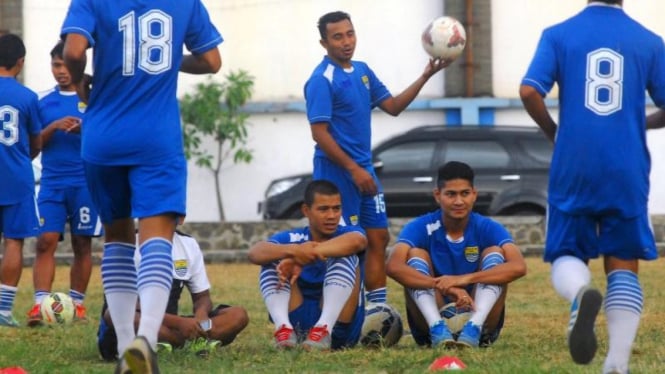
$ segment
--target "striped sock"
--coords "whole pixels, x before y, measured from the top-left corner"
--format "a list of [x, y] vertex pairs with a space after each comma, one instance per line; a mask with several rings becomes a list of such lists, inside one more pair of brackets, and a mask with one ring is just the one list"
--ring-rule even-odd
[[[485, 284], [479, 283], [476, 287], [474, 298], [475, 310], [473, 311], [469, 320], [476, 326], [483, 326], [484, 323], [491, 310], [500, 296], [503, 290], [502, 286], [494, 284]], [[484, 257], [481, 263], [481, 271], [485, 271], [506, 262], [502, 254], [497, 252], [492, 252]]]
[[367, 291], [365, 295], [366, 299], [368, 303], [386, 303], [387, 299], [387, 291], [386, 287], [382, 287], [369, 291]]
[[34, 303], [37, 304], [41, 304], [41, 303], [45, 297], [46, 298], [50, 293], [50, 291], [42, 290], [36, 290], [34, 294]]
[[292, 329], [293, 327], [289, 319], [289, 302], [291, 294], [291, 286], [288, 282], [280, 286], [278, 275], [276, 269], [277, 261], [270, 264], [262, 266], [259, 276], [259, 283], [260, 291], [263, 297], [264, 302], [276, 329], [280, 329], [283, 325]]
[[16, 287], [6, 285], [2, 284], [4, 285], [0, 285], [0, 314], [7, 316], [11, 315], [12, 310], [17, 291], [18, 288]]
[[[406, 289], [415, 303], [418, 307], [430, 327], [442, 319], [437, 304], [434, 289]], [[419, 272], [426, 275], [431, 276], [428, 263], [423, 258], [413, 257], [407, 260], [407, 265], [415, 269]]]
[[605, 312], [608, 326], [609, 344], [608, 352], [604, 365], [604, 372], [615, 370], [622, 372], [628, 372], [628, 368], [632, 345], [638, 330], [643, 304], [643, 295], [637, 274], [627, 270], [615, 270], [607, 275], [607, 293], [605, 299]]
[[331, 332], [341, 312], [353, 291], [356, 280], [356, 272], [359, 262], [357, 255], [345, 256], [347, 257], [329, 258], [327, 261], [326, 273], [323, 285], [323, 302], [321, 315], [315, 326], [327, 326], [328, 332]]
[[83, 304], [83, 302], [85, 298], [85, 293], [82, 293], [72, 289], [69, 290], [69, 295], [75, 303], [75, 304], [79, 305]]

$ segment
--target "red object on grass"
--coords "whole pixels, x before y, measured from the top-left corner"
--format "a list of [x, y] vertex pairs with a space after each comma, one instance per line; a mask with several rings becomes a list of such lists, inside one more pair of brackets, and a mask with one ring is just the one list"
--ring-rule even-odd
[[433, 361], [430, 365], [429, 368], [430, 371], [447, 370], [462, 370], [466, 368], [466, 366], [459, 358], [452, 356], [441, 356]]
[[24, 369], [20, 367], [7, 367], [5, 368], [0, 368], [0, 374], [28, 374], [28, 372]]

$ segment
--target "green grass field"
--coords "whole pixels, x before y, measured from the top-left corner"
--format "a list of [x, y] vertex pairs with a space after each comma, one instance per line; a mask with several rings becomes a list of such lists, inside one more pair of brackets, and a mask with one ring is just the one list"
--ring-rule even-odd
[[[528, 258], [529, 274], [510, 286], [505, 327], [499, 340], [489, 349], [447, 351], [418, 348], [408, 334], [393, 348], [373, 350], [361, 347], [345, 351], [328, 353], [295, 351], [285, 352], [277, 351], [271, 346], [272, 331], [257, 285], [258, 266], [246, 264], [222, 264], [208, 265], [214, 301], [244, 306], [249, 312], [251, 323], [231, 345], [222, 348], [205, 360], [185, 351], [177, 351], [159, 357], [162, 373], [322, 373], [424, 373], [435, 358], [445, 355], [457, 356], [467, 364], [467, 373], [600, 373], [607, 346], [605, 319], [601, 312], [597, 326], [600, 343], [599, 353], [588, 367], [573, 364], [567, 351], [565, 335], [569, 307], [552, 290], [549, 280], [549, 267], [538, 258]], [[86, 302], [92, 321], [86, 325], [58, 326], [32, 329], [24, 327], [18, 329], [0, 328], [0, 368], [19, 365], [31, 373], [112, 373], [115, 366], [99, 359], [96, 347], [97, 318], [102, 300], [99, 270], [95, 267]], [[633, 349], [631, 373], [665, 373], [665, 290], [660, 288], [664, 263], [663, 259], [641, 265], [641, 278], [645, 296], [645, 308], [639, 334]], [[24, 269], [14, 313], [21, 323], [25, 323], [25, 315], [32, 302], [32, 269]], [[393, 282], [389, 284], [389, 301], [405, 314], [401, 291]], [[68, 289], [68, 268], [58, 267], [54, 290], [64, 291]], [[603, 291], [605, 286], [600, 260], [591, 263], [597, 286]]]

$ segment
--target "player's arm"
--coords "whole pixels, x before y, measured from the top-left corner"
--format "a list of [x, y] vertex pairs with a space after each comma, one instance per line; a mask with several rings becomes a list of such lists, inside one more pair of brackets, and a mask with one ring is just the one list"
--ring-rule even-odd
[[67, 132], [80, 132], [80, 119], [76, 117], [71, 116], [67, 116], [59, 119], [52, 122], [46, 127], [41, 131], [42, 144], [47, 144], [50, 140], [53, 135], [57, 130], [61, 130]]
[[377, 188], [371, 175], [362, 167], [355, 162], [338, 144], [328, 131], [329, 124], [325, 122], [319, 123], [314, 123], [310, 126], [313, 139], [329, 158], [336, 164], [342, 167], [349, 172], [355, 184], [361, 192], [369, 194], [376, 194]]
[[217, 73], [220, 69], [222, 65], [222, 61], [219, 49], [216, 47], [200, 54], [195, 54], [185, 55], [182, 60], [180, 67], [181, 72], [192, 74], [202, 74]]
[[87, 62], [86, 51], [89, 46], [88, 40], [81, 34], [70, 33], [66, 35], [64, 48], [63, 51], [63, 59], [71, 77], [72, 83], [76, 85], [77, 94], [84, 103], [88, 103], [88, 100], [90, 91], [91, 77], [84, 73], [86, 64]]
[[657, 111], [647, 116], [646, 121], [646, 128], [649, 129], [657, 129], [665, 127], [665, 110], [661, 109], [658, 109]]
[[367, 240], [366, 236], [359, 232], [356, 231], [352, 232], [348, 232], [320, 243], [315, 248], [316, 252], [319, 253], [321, 257], [325, 258], [332, 257], [343, 257], [358, 253], [365, 249], [367, 245]]
[[287, 258], [293, 258], [299, 249], [299, 244], [289, 243], [291, 244], [279, 244], [266, 241], [261, 241], [256, 243], [249, 249], [248, 256], [249, 261], [258, 265], [265, 265], [275, 261]]
[[391, 251], [386, 266], [386, 274], [406, 288], [421, 289], [429, 289], [435, 287], [435, 280], [433, 277], [426, 275], [407, 265], [408, 255], [411, 246], [403, 242], [398, 242]]
[[31, 134], [29, 137], [29, 142], [31, 160], [37, 157], [41, 151], [42, 149], [42, 143], [41, 134]]
[[557, 130], [557, 125], [550, 115], [548, 110], [547, 110], [543, 96], [533, 87], [528, 85], [520, 85], [519, 93], [524, 106], [530, 116], [544, 132], [548, 139], [554, 142]]
[[402, 92], [396, 96], [388, 98], [379, 104], [379, 107], [385, 112], [393, 116], [399, 115], [415, 98], [428, 80], [436, 73], [449, 65], [453, 61], [447, 61], [439, 59], [430, 59], [429, 62], [424, 71], [418, 78]]
[[205, 290], [197, 293], [191, 293], [191, 297], [192, 301], [194, 318], [198, 321], [202, 321], [208, 319], [208, 315], [212, 308], [213, 307], [211, 299], [209, 290]]

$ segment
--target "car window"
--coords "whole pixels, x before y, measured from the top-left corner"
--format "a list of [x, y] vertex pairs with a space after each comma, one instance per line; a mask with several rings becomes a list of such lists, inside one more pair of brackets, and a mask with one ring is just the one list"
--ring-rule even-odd
[[552, 155], [553, 147], [552, 143], [545, 139], [541, 140], [537, 139], [520, 139], [519, 142], [522, 147], [528, 156], [530, 156], [538, 164], [546, 166], [549, 166], [551, 159]]
[[510, 155], [502, 145], [494, 141], [448, 141], [444, 154], [444, 161], [459, 161], [467, 163], [474, 169], [493, 168], [507, 168], [510, 164]]
[[376, 159], [381, 161], [383, 165], [381, 171], [386, 172], [417, 171], [429, 171], [436, 143], [433, 141], [416, 141], [412, 142], [398, 144], [382, 151], [376, 155]]

